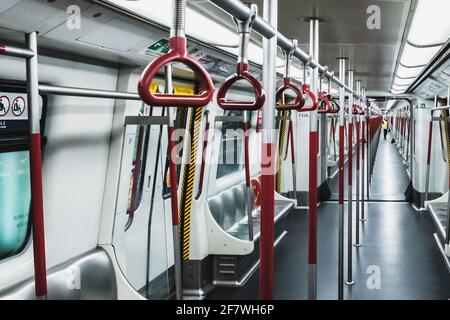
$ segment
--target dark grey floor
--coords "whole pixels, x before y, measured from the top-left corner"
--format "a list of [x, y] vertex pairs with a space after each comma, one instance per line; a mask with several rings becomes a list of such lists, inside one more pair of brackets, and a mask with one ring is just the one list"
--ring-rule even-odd
[[[377, 203], [366, 203], [366, 221], [361, 226], [361, 248], [353, 248], [353, 277], [356, 283], [350, 287], [345, 284], [345, 299], [362, 299], [442, 299], [447, 300], [450, 296], [450, 277], [433, 237], [434, 228], [428, 212], [415, 212], [409, 204], [400, 202], [381, 202]], [[275, 250], [274, 294], [276, 299], [307, 299], [307, 211], [298, 210], [288, 217], [288, 234]], [[319, 206], [318, 235], [318, 299], [337, 299], [337, 231], [339, 206], [334, 202], [327, 202]], [[395, 147], [381, 140], [375, 165], [372, 191], [379, 197], [387, 197], [393, 201], [401, 198], [407, 183], [400, 157]], [[243, 288], [217, 288], [206, 298], [211, 299], [258, 299], [258, 273], [257, 271]], [[370, 270], [379, 270], [380, 289], [369, 289], [367, 283], [371, 278]]]
[[[384, 140], [381, 134], [373, 170], [373, 174], [370, 189], [370, 200], [374, 200], [405, 201], [405, 192], [409, 183], [409, 179], [401, 158], [395, 145], [391, 144], [391, 137], [389, 134], [387, 140]], [[338, 178], [336, 177], [329, 182], [330, 189], [332, 193], [331, 200], [338, 200]], [[356, 174], [356, 152], [353, 155], [353, 176], [355, 180]], [[345, 188], [347, 188], [348, 180], [348, 161], [345, 166]], [[353, 184], [353, 194], [356, 195], [355, 190], [356, 184], [354, 180]], [[347, 201], [347, 191], [345, 191], [345, 198]]]

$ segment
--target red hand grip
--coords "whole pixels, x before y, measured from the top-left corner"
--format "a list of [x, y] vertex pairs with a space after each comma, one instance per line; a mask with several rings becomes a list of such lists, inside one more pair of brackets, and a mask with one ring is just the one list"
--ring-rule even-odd
[[300, 109], [299, 111], [301, 112], [312, 111], [316, 110], [318, 106], [318, 102], [316, 96], [310, 90], [310, 89], [309, 85], [305, 84], [302, 85], [302, 90], [303, 94], [308, 96], [310, 98], [312, 102], [312, 106], [305, 107], [305, 106]]
[[[200, 63], [188, 55], [186, 49], [186, 38], [182, 37], [172, 37], [169, 41], [169, 45], [170, 49], [168, 53], [156, 59], [149, 63], [142, 74], [138, 84], [138, 93], [142, 100], [147, 104], [153, 106], [176, 107], [202, 107], [207, 105], [212, 99], [214, 91], [214, 87], [210, 76]], [[157, 72], [166, 65], [173, 62], [180, 62], [191, 68], [195, 76], [199, 80], [202, 90], [200, 95], [179, 95], [156, 93], [150, 92], [150, 85]]]
[[353, 107], [353, 114], [356, 115], [364, 115], [364, 110], [358, 105], [354, 104]]
[[287, 110], [293, 110], [297, 109], [299, 111], [304, 106], [305, 102], [302, 91], [296, 86], [292, 84], [291, 78], [290, 77], [286, 77], [282, 80], [284, 81], [284, 85], [279, 88], [276, 93], [276, 97], [277, 101], [278, 101], [282, 100], [282, 95], [285, 91], [290, 89], [291, 90], [295, 93], [296, 97], [293, 103], [289, 104], [280, 104], [277, 102], [276, 109], [280, 111]]
[[334, 109], [332, 104], [328, 98], [323, 92], [319, 92], [318, 96], [319, 100], [319, 105], [320, 107], [325, 106], [325, 108], [320, 108], [318, 109], [318, 113], [335, 113]]
[[[237, 68], [237, 72], [229, 77], [222, 85], [219, 89], [217, 95], [217, 100], [218, 104], [222, 109], [227, 110], [244, 110], [251, 111], [260, 109], [263, 105], [265, 101], [265, 94], [263, 89], [261, 85], [258, 80], [251, 75], [248, 71], [248, 64], [244, 63], [238, 63]], [[250, 102], [228, 101], [225, 98], [228, 91], [235, 82], [240, 80], [244, 80], [248, 81], [254, 90], [255, 94], [255, 102]]]

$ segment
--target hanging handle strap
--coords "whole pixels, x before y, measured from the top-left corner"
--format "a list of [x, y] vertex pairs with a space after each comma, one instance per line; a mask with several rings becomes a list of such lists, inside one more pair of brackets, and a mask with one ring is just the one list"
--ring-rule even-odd
[[[263, 105], [265, 101], [265, 94], [261, 84], [256, 78], [251, 75], [249, 71], [248, 52], [248, 47], [250, 40], [250, 35], [254, 21], [257, 15], [257, 6], [252, 3], [250, 10], [250, 14], [247, 20], [241, 21], [235, 19], [238, 29], [240, 40], [239, 50], [236, 73], [235, 73], [228, 78], [226, 80], [219, 89], [217, 95], [217, 102], [220, 107], [225, 110], [244, 110], [251, 111], [260, 109]], [[225, 98], [229, 90], [236, 82], [241, 80], [244, 80], [248, 82], [253, 89], [255, 94], [255, 99], [253, 102], [235, 101], [230, 101]]]
[[310, 99], [310, 103], [307, 107], [306, 104], [306, 98], [305, 101], [305, 105], [298, 111], [303, 112], [312, 111], [316, 110], [318, 106], [318, 102], [317, 98], [314, 93], [310, 90], [310, 86], [307, 84], [303, 84], [302, 86], [302, 90], [304, 97], [308, 98], [309, 101]]
[[[277, 102], [276, 109], [280, 111], [300, 109], [304, 106], [305, 102], [302, 91], [296, 86], [292, 83], [291, 72], [291, 68], [292, 58], [297, 47], [298, 42], [296, 39], [292, 41], [292, 46], [290, 50], [283, 51], [285, 58], [285, 75], [283, 81], [283, 85], [277, 90], [276, 95]], [[293, 103], [287, 104], [281, 102], [283, 97], [283, 93], [288, 90], [292, 90], [295, 95], [295, 99]]]
[[[213, 83], [209, 74], [199, 62], [187, 54], [187, 41], [184, 33], [186, 0], [173, 0], [173, 11], [171, 33], [169, 41], [169, 52], [150, 62], [144, 70], [140, 78], [138, 85], [138, 91], [139, 95], [144, 102], [149, 105], [168, 107], [204, 107], [212, 100], [214, 91]], [[166, 65], [175, 62], [183, 63], [193, 71], [195, 79], [199, 82], [201, 89], [199, 95], [176, 95], [169, 93], [151, 93], [150, 86], [157, 72]]]

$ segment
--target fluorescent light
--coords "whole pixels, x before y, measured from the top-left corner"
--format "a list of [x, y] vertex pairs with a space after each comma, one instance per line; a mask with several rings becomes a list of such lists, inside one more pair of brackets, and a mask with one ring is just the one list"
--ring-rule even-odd
[[427, 45], [446, 42], [450, 35], [450, 21], [449, 17], [450, 7], [450, 0], [419, 0], [414, 16], [408, 38], [410, 42], [420, 45]]
[[429, 62], [438, 51], [441, 47], [421, 48], [417, 48], [410, 45], [406, 44], [403, 50], [402, 56], [400, 62], [407, 66], [412, 66], [425, 65], [429, 63]]
[[395, 84], [399, 86], [409, 85], [415, 80], [413, 79], [405, 79], [399, 78], [397, 75], [394, 80], [393, 84]]
[[423, 69], [423, 67], [413, 68], [406, 68], [400, 65], [399, 64], [396, 75], [399, 77], [406, 78], [413, 77], [417, 77]]

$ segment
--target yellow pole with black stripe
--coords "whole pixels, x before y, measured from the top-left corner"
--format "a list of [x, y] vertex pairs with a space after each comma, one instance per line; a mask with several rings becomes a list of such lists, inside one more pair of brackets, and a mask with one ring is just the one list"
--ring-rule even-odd
[[190, 112], [190, 120], [188, 132], [189, 146], [189, 157], [184, 165], [184, 169], [180, 202], [179, 220], [181, 225], [180, 232], [182, 259], [185, 260], [189, 260], [190, 250], [190, 236], [191, 212], [193, 195], [195, 182], [196, 164], [197, 151], [201, 125], [202, 108], [193, 108]]
[[282, 117], [280, 126], [279, 147], [278, 155], [277, 168], [276, 179], [275, 188], [276, 192], [280, 193], [281, 192], [282, 170], [282, 164], [284, 156], [285, 151], [286, 131], [286, 124], [288, 112], [287, 110], [283, 110], [281, 113], [281, 117]]

